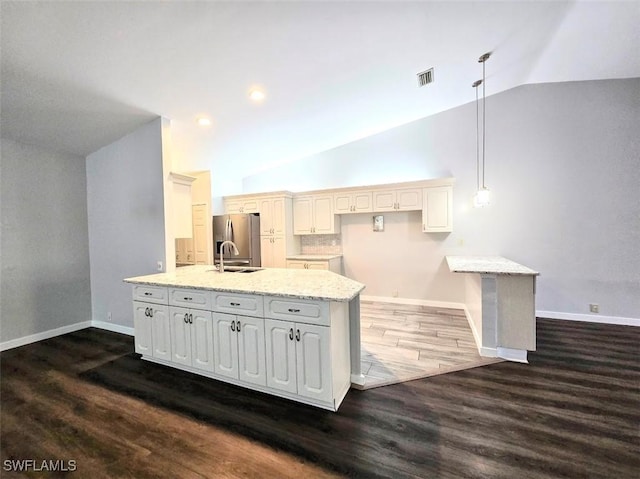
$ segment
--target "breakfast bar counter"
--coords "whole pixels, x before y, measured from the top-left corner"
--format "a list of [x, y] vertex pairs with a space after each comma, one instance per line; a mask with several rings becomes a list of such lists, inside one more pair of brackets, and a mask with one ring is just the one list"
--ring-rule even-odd
[[447, 256], [446, 260], [451, 272], [465, 274], [465, 305], [466, 313], [481, 355], [491, 357], [500, 357], [512, 361], [527, 362], [527, 351], [536, 349], [535, 295], [537, 271], [500, 256]]

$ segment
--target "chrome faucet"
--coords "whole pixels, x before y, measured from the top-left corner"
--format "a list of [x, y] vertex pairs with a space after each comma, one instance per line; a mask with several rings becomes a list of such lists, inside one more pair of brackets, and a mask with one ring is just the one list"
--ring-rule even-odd
[[236, 245], [231, 241], [228, 240], [223, 242], [220, 246], [220, 256], [219, 271], [220, 273], [224, 273], [224, 249], [225, 245], [229, 244], [232, 248], [233, 254], [237, 256], [239, 255], [239, 252]]

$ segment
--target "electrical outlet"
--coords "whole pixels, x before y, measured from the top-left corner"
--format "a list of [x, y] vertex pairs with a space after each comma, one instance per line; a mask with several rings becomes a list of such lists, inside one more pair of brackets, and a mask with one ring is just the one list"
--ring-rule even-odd
[[396, 289], [394, 292], [393, 290], [392, 296], [394, 297], [398, 297], [398, 292]]
[[157, 261], [157, 271], [162, 272], [163, 270], [163, 262], [161, 261]]
[[589, 304], [589, 308], [591, 313], [599, 313], [599, 305], [597, 304]]
[[112, 321], [112, 314], [113, 313], [109, 312], [107, 314], [107, 319], [109, 322]]

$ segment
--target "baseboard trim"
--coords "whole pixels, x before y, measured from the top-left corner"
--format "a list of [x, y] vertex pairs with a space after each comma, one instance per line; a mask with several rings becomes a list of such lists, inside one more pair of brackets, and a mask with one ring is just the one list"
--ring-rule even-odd
[[536, 317], [541, 318], [557, 319], [561, 320], [580, 321], [596, 323], [633, 326], [640, 327], [640, 318], [634, 318], [611, 316], [604, 316], [592, 314], [583, 314], [569, 313], [550, 311], [536, 310]]
[[403, 298], [393, 297], [375, 296], [361, 295], [360, 297], [361, 301], [383, 302], [388, 303], [397, 304], [416, 305], [440, 308], [465, 310], [465, 305], [462, 303], [428, 300], [419, 299]]
[[48, 339], [65, 334], [73, 332], [90, 327], [92, 325], [91, 321], [86, 321], [65, 326], [23, 337], [7, 341], [0, 343], [0, 351], [4, 351], [36, 342]]
[[91, 323], [91, 327], [97, 328], [127, 335], [134, 336], [134, 328], [108, 322], [92, 320]]
[[497, 356], [503, 359], [514, 362], [527, 363], [528, 365], [527, 354], [527, 350], [497, 347]]

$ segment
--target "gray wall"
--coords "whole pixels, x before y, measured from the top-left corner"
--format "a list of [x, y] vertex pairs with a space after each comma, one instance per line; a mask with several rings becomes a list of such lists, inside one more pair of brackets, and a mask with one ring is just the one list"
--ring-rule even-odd
[[0, 195], [2, 231], [1, 246], [0, 343], [91, 320], [85, 165], [84, 158], [50, 152], [3, 138], [0, 143], [1, 153], [1, 184]]
[[108, 312], [112, 314], [112, 323], [132, 328], [131, 286], [122, 282], [123, 278], [155, 273], [157, 260], [165, 260], [165, 247], [162, 146], [161, 119], [158, 118], [119, 140], [89, 155], [86, 160], [88, 213], [91, 279], [92, 318], [96, 321], [108, 321]]
[[639, 318], [640, 303], [640, 79], [634, 79], [525, 85], [487, 98], [486, 184], [493, 192], [493, 205], [481, 210], [470, 206], [476, 183], [475, 148], [475, 103], [469, 104], [243, 179], [244, 193], [285, 189], [294, 191], [454, 176], [457, 181], [454, 191], [454, 233], [447, 235], [418, 235], [419, 221], [413, 214], [391, 213], [384, 217], [391, 230], [375, 237], [370, 231], [371, 214], [343, 218], [342, 241], [347, 275], [368, 285], [365, 294], [391, 296], [391, 290], [399, 290], [399, 297], [463, 302], [463, 283], [448, 272], [441, 258], [448, 254], [499, 254], [541, 271], [536, 309], [564, 313], [588, 314], [588, 303], [600, 303], [600, 315]]

